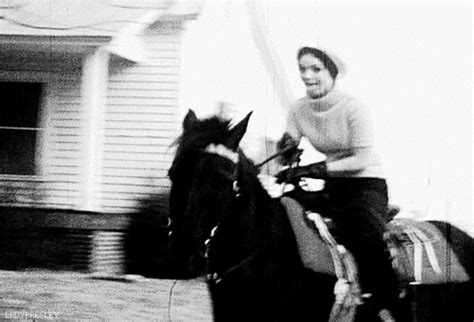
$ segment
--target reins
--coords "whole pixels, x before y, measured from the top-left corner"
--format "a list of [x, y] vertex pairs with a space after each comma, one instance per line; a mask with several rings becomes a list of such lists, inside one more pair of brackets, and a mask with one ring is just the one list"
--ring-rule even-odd
[[261, 167], [272, 160], [276, 158], [293, 149], [295, 148], [292, 146], [291, 146], [277, 152], [269, 157], [263, 161], [257, 164], [256, 165], [257, 168], [259, 168]]
[[[224, 273], [219, 273], [213, 270], [209, 267], [211, 267], [209, 255], [212, 242], [218, 229], [220, 222], [212, 229], [209, 238], [205, 242], [205, 256], [207, 263], [206, 282], [216, 284], [220, 282], [227, 276], [245, 265], [252, 260], [257, 255], [254, 253], [248, 256], [236, 264], [227, 269], [226, 269]], [[235, 156], [230, 157], [229, 153], [223, 149], [219, 146], [212, 145], [206, 149], [206, 152], [215, 154], [228, 159], [236, 163]], [[267, 163], [274, 159], [295, 148], [294, 146], [290, 146], [277, 152], [255, 166], [258, 168], [260, 168]], [[235, 194], [234, 197], [236, 200], [240, 195], [240, 188], [237, 180], [235, 179], [233, 182], [233, 190]]]

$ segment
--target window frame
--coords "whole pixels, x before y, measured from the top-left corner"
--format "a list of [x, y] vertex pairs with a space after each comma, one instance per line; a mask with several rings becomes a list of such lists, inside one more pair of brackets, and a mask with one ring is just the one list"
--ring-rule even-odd
[[[42, 172], [43, 152], [46, 133], [46, 120], [48, 113], [48, 101], [50, 84], [49, 83], [49, 79], [51, 79], [51, 74], [42, 72], [30, 72], [0, 71], [0, 82], [38, 83], [41, 83], [42, 88], [38, 103], [37, 118], [37, 126], [24, 129], [37, 131], [34, 155], [34, 174], [10, 174], [0, 173], [0, 180], [7, 181], [41, 181], [44, 176]], [[14, 127], [1, 127], [4, 128], [16, 128]]]

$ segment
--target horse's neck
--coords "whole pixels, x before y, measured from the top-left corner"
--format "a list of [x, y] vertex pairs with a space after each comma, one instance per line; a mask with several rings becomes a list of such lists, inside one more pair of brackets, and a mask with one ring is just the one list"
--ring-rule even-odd
[[246, 214], [242, 218], [242, 224], [252, 227], [252, 238], [257, 242], [259, 247], [267, 247], [263, 245], [268, 241], [274, 243], [273, 237], [278, 235], [278, 233], [282, 231], [280, 225], [281, 221], [281, 217], [284, 217], [283, 209], [278, 200], [272, 199], [265, 189], [263, 187], [257, 177], [250, 174], [246, 181], [245, 193], [243, 194], [242, 205], [246, 210], [241, 212]]

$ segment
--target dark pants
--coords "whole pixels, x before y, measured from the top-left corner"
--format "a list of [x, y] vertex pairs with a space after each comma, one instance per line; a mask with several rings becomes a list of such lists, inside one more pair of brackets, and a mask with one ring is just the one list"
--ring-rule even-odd
[[388, 196], [386, 180], [376, 178], [332, 178], [327, 180], [324, 189], [328, 197], [328, 211], [326, 215], [331, 218], [341, 232], [341, 243], [352, 252], [359, 266], [360, 281], [363, 292], [372, 293], [375, 308], [386, 308], [394, 311], [398, 297], [398, 282], [392, 267], [387, 247], [383, 239], [388, 208]]
[[395, 311], [396, 304], [398, 297], [398, 281], [392, 267], [387, 247], [383, 239], [383, 235], [386, 229], [385, 224], [388, 218], [388, 196], [386, 180], [377, 178], [328, 178], [323, 191], [316, 193], [295, 192], [288, 194], [302, 203], [304, 207], [320, 213], [324, 216], [331, 218], [337, 228], [338, 241], [346, 247], [354, 256], [359, 267], [359, 277], [363, 293], [372, 293], [372, 302], [376, 310], [385, 308]]

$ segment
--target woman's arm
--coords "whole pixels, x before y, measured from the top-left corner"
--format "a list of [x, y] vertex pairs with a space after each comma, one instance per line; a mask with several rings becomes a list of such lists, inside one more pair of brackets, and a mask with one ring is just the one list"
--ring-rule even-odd
[[348, 155], [343, 156], [339, 158], [330, 158], [326, 161], [327, 169], [329, 175], [337, 175], [338, 173], [351, 172], [358, 172], [366, 168], [370, 159], [370, 147], [358, 147], [352, 149], [352, 153]]

